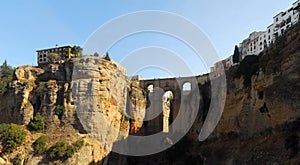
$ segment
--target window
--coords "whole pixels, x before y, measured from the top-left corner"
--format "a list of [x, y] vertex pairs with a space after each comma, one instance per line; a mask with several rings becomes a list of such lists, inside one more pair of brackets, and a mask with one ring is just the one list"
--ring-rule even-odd
[[276, 18], [276, 22], [278, 22], [278, 18]]
[[286, 15], [286, 12], [284, 12], [284, 14], [283, 12], [281, 16], [284, 17], [282, 16]]

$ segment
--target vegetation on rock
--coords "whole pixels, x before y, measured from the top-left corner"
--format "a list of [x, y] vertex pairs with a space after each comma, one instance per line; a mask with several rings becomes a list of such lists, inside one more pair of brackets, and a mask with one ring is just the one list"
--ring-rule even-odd
[[3, 64], [0, 67], [0, 95], [2, 95], [7, 91], [7, 87], [8, 83], [12, 81], [13, 75], [13, 73], [14, 69], [10, 66], [8, 65], [6, 59]]
[[67, 160], [65, 159], [70, 158], [77, 152], [81, 149], [84, 143], [84, 141], [83, 140], [79, 140], [77, 141], [71, 145], [69, 145], [64, 141], [59, 141], [54, 144], [49, 150], [48, 152], [48, 156], [49, 156], [51, 160]]
[[233, 63], [238, 63], [239, 62], [240, 54], [239, 50], [237, 45], [236, 45], [234, 50], [233, 59]]
[[251, 83], [251, 78], [258, 70], [258, 56], [254, 55], [251, 55], [247, 56], [241, 61], [236, 73], [236, 77], [238, 77], [239, 78], [242, 74], [244, 79], [244, 84], [245, 86], [249, 86]]
[[74, 57], [78, 57], [82, 55], [82, 48], [79, 46], [74, 45], [71, 49], [71, 53], [72, 53]]
[[31, 132], [42, 132], [44, 130], [45, 124], [44, 118], [39, 114], [41, 113], [37, 113], [31, 121], [29, 122], [28, 127]]
[[111, 59], [108, 52], [107, 51], [103, 58], [106, 60], [110, 61]]
[[60, 60], [60, 58], [59, 54], [55, 53], [49, 53], [48, 56], [47, 56], [50, 62], [55, 62], [59, 60]]
[[58, 116], [60, 118], [61, 118], [64, 112], [64, 107], [61, 105], [57, 105], [54, 111], [54, 114]]
[[33, 147], [36, 155], [38, 155], [42, 154], [47, 151], [47, 149], [48, 137], [44, 135], [40, 136], [33, 144]]
[[37, 96], [42, 97], [40, 96], [44, 96], [42, 95], [48, 91], [47, 86], [47, 82], [39, 82], [38, 86], [35, 91]]
[[0, 139], [2, 146], [2, 153], [8, 152], [12, 152], [14, 150], [18, 147], [25, 141], [26, 133], [21, 127], [15, 124], [0, 124]]

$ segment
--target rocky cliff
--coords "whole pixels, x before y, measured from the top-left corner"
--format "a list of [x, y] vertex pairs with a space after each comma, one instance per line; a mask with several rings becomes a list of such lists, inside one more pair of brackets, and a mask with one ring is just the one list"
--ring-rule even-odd
[[[41, 133], [37, 133], [28, 131], [26, 142], [14, 152], [9, 154], [4, 154], [0, 160], [0, 164], [11, 164], [17, 156], [21, 157], [23, 164], [49, 164], [53, 163], [76, 164], [89, 164], [95, 162], [100, 162], [110, 153], [113, 143], [121, 138], [125, 138], [131, 129], [132, 133], [138, 131], [142, 124], [142, 120], [144, 113], [145, 99], [137, 82], [132, 82], [126, 78], [125, 70], [115, 62], [92, 56], [85, 56], [85, 57], [73, 59], [63, 64], [54, 64], [41, 68], [26, 66], [19, 67], [15, 69], [13, 81], [9, 84], [8, 91], [2, 96], [0, 96], [1, 114], [0, 119], [1, 123], [14, 123], [22, 125], [26, 131], [30, 122], [38, 112], [45, 119], [45, 128]], [[34, 154], [33, 144], [37, 138], [45, 134], [49, 139], [48, 147], [53, 146], [56, 142], [61, 141], [71, 144], [78, 140], [84, 140], [84, 146], [70, 158], [66, 159], [52, 159], [47, 152], [40, 156]], [[132, 102], [128, 99], [138, 98], [138, 102]], [[126, 102], [132, 103], [127, 109]], [[133, 116], [130, 122], [130, 113]], [[127, 95], [130, 90], [131, 96]]]
[[[130, 134], [143, 135], [142, 127], [147, 127], [143, 121], [146, 112], [147, 98], [147, 92], [142, 90], [139, 81], [132, 81], [126, 78], [125, 70], [115, 62], [92, 56], [71, 59], [65, 63], [48, 65], [42, 68], [27, 66], [19, 67], [15, 69], [13, 81], [9, 85], [5, 94], [0, 96], [0, 123], [17, 123], [27, 132], [25, 143], [12, 153], [0, 153], [0, 164], [11, 164], [17, 160], [23, 164], [163, 164], [299, 164], [300, 160], [299, 146], [300, 134], [300, 106], [299, 102], [300, 94], [300, 65], [300, 27], [297, 25], [289, 30], [286, 34], [278, 38], [274, 44], [258, 56], [249, 56], [237, 66], [226, 71], [227, 89], [225, 108], [217, 127], [207, 140], [203, 142], [198, 142], [198, 135], [210, 105], [211, 96], [210, 81], [206, 80], [198, 84], [201, 96], [198, 116], [193, 126], [184, 138], [169, 149], [165, 151], [154, 155], [141, 157], [132, 157], [111, 153], [112, 148], [115, 142], [125, 138]], [[46, 145], [47, 150], [42, 154], [35, 154], [34, 144], [37, 139], [45, 134], [49, 139]], [[42, 131], [37, 132], [30, 130], [28, 126], [39, 113], [44, 118], [45, 126]], [[72, 150], [67, 150], [79, 141], [84, 141], [82, 146]], [[56, 151], [58, 144], [63, 144], [66, 154]], [[163, 121], [159, 121], [156, 125], [160, 126]], [[191, 106], [193, 111], [198, 107]]]
[[[198, 136], [195, 132], [199, 133], [202, 123], [206, 116], [208, 110], [210, 97], [209, 81], [205, 85], [199, 84], [199, 88], [204, 98], [204, 104], [199, 113], [196, 121], [187, 135], [179, 142], [165, 152], [150, 156], [142, 157], [128, 157], [130, 164], [300, 164], [299, 142], [300, 138], [300, 104], [299, 100], [300, 96], [300, 68], [299, 64], [300, 60], [300, 26], [297, 25], [287, 31], [283, 36], [277, 38], [275, 43], [258, 56], [250, 56], [246, 58], [237, 66], [233, 67], [226, 71], [227, 89], [226, 101], [222, 117], [213, 133], [203, 142], [198, 141]], [[205, 95], [202, 91], [206, 91]]]

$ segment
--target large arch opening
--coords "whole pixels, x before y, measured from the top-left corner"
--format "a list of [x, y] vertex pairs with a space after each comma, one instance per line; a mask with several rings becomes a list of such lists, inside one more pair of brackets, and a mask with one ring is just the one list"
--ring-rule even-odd
[[154, 89], [154, 85], [153, 84], [149, 84], [147, 87], [147, 91], [150, 93], [152, 93]]
[[169, 122], [170, 124], [169, 120], [170, 116], [172, 119], [172, 111], [171, 113], [172, 107], [172, 101], [174, 97], [173, 93], [172, 91], [168, 91], [164, 93], [162, 99], [162, 105], [163, 121], [163, 132], [167, 133], [168, 131], [169, 133]]
[[190, 82], [185, 82], [182, 87], [184, 93], [185, 92], [190, 92], [192, 87]]

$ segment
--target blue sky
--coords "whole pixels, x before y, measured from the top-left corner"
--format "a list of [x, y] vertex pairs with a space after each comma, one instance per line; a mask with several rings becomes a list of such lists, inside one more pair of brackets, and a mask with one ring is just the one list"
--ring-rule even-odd
[[[36, 65], [36, 54], [35, 50], [45, 48], [52, 47], [56, 44], [63, 45], [77, 45], [82, 46], [91, 34], [98, 28], [105, 23], [114, 18], [127, 13], [145, 10], [158, 10], [171, 12], [183, 16], [199, 27], [207, 35], [222, 60], [233, 53], [234, 46], [239, 43], [253, 31], [265, 30], [268, 25], [272, 23], [272, 17], [281, 11], [288, 9], [295, 0], [232, 0], [225, 1], [215, 0], [203, 1], [205, 0], [147, 0], [132, 0], [122, 1], [120, 0], [108, 1], [99, 0], [78, 2], [73, 0], [58, 1], [58, 0], [45, 1], [33, 0], [24, 1], [20, 0], [0, 1], [0, 18], [1, 22], [0, 41], [0, 61], [1, 63], [6, 59], [10, 65], [16, 66], [25, 65]], [[117, 61], [121, 60], [129, 53], [141, 47], [156, 46], [167, 48], [179, 54], [181, 58], [188, 59], [193, 52], [177, 40], [167, 36], [156, 34], [146, 33], [128, 37], [122, 40], [109, 50], [111, 57]], [[194, 60], [190, 60], [189, 63], [194, 74], [202, 74], [208, 71], [206, 67], [199, 67], [200, 63]], [[157, 73], [159, 71], [150, 70], [142, 72], [149, 77], [154, 77], [153, 72]], [[162, 72], [161, 77], [167, 74]]]

